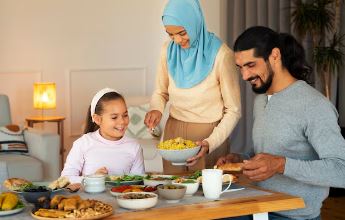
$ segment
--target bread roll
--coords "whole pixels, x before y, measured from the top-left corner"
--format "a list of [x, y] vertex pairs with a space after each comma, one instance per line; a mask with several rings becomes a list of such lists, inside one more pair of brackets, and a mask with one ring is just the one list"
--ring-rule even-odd
[[6, 188], [12, 191], [17, 191], [21, 190], [23, 186], [29, 184], [33, 184], [29, 181], [24, 179], [18, 178], [10, 178], [6, 180], [5, 180], [3, 184]]
[[224, 171], [241, 171], [244, 164], [242, 163], [227, 163], [219, 166], [215, 166], [215, 169], [220, 169]]

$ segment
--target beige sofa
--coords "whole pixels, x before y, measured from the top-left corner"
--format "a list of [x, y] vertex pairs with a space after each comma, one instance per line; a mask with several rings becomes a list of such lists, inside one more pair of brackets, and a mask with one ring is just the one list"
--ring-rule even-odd
[[[5, 179], [11, 177], [18, 177], [33, 181], [49, 181], [58, 178], [60, 175], [60, 165], [59, 152], [60, 140], [59, 135], [45, 132], [33, 129], [24, 130], [24, 138], [29, 150], [29, 154], [11, 153], [0, 153], [0, 183]], [[9, 100], [7, 96], [0, 94], [0, 126], [4, 126], [12, 123], [11, 118]]]
[[[163, 130], [168, 116], [168, 108], [166, 108], [161, 121], [157, 129], [161, 131], [159, 137], [153, 137], [149, 135], [141, 135], [145, 137], [133, 136], [138, 140], [141, 145], [143, 149], [145, 169], [146, 172], [163, 172], [162, 158], [158, 152], [156, 147], [161, 139], [163, 134]], [[147, 131], [147, 129], [143, 127], [143, 122], [144, 112], [142, 111], [147, 111], [149, 106], [150, 98], [149, 96], [127, 96], [125, 97], [129, 112], [129, 115], [131, 120], [127, 134], [127, 135], [131, 136], [129, 134], [131, 127], [132, 120], [136, 117], [134, 111], [132, 111], [135, 107], [141, 106], [142, 110], [140, 115], [141, 119], [139, 122], [142, 127], [139, 129]]]

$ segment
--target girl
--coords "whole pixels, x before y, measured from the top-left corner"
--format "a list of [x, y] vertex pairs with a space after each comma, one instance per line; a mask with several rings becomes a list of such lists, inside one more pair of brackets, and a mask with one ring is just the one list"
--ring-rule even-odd
[[75, 141], [71, 150], [68, 155], [64, 168], [61, 175], [69, 177], [71, 183], [80, 183], [84, 175], [97, 174], [144, 174], [143, 152], [138, 142], [134, 140], [124, 136], [129, 122], [129, 118], [125, 101], [123, 97], [113, 89], [106, 88], [99, 91], [93, 98], [87, 116], [87, 122], [84, 135]]
[[[163, 45], [156, 81], [156, 88], [152, 96], [150, 109], [145, 118], [145, 124], [152, 130], [160, 121], [167, 102], [171, 104], [169, 117], [164, 130], [164, 140], [180, 137], [195, 141], [203, 147], [197, 155], [187, 160], [189, 169], [193, 171], [213, 167], [219, 157], [226, 154], [229, 148], [227, 140], [237, 123], [241, 115], [239, 76], [234, 60], [233, 51], [215, 35], [207, 31], [202, 11], [198, 0], [169, 0], [166, 6], [162, 18], [165, 29], [172, 40]], [[174, 166], [168, 161], [163, 161], [164, 173], [185, 173], [184, 167]]]

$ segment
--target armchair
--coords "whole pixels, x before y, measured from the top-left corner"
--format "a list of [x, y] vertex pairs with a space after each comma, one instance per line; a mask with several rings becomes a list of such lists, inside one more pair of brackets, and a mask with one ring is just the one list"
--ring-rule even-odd
[[[163, 132], [167, 119], [169, 115], [169, 105], [165, 110], [163, 114], [162, 118], [157, 128], [161, 130], [159, 137], [152, 137], [150, 134], [149, 137], [144, 135], [139, 137], [134, 134], [130, 135], [129, 134], [128, 130], [131, 130], [132, 121], [140, 121], [138, 122], [142, 127], [137, 128], [137, 131], [141, 131], [146, 130], [146, 128], [143, 123], [145, 114], [148, 110], [151, 97], [147, 96], [130, 96], [125, 98], [129, 109], [128, 111], [131, 119], [129, 127], [127, 130], [127, 135], [131, 136], [137, 140], [140, 144], [143, 150], [145, 169], [146, 172], [163, 172], [163, 168], [162, 157], [158, 152], [156, 148], [163, 136]], [[140, 109], [140, 112], [135, 113], [136, 109]]]
[[[29, 154], [10, 153], [0, 152], [0, 179], [1, 183], [5, 178], [17, 177], [26, 179], [32, 181], [49, 181], [58, 178], [60, 175], [60, 167], [59, 150], [60, 142], [59, 135], [53, 134], [30, 128], [24, 131], [24, 139], [28, 147]], [[12, 123], [11, 118], [9, 101], [7, 95], [0, 94], [0, 126], [4, 126]]]

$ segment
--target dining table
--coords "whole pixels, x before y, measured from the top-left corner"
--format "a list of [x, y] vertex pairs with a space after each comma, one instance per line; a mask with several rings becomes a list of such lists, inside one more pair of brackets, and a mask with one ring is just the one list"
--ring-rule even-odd
[[[200, 187], [197, 193], [192, 196], [186, 196], [177, 203], [170, 203], [163, 199], [159, 198], [157, 205], [155, 207], [145, 210], [130, 210], [119, 207], [114, 196], [110, 192], [111, 186], [107, 186], [106, 191], [101, 193], [87, 193], [82, 191], [75, 193], [70, 193], [66, 191], [60, 191], [55, 193], [69, 195], [79, 195], [84, 199], [96, 199], [109, 204], [113, 205], [113, 214], [105, 219], [113, 220], [124, 219], [128, 220], [135, 219], [162, 219], [166, 220], [191, 219], [215, 219], [249, 215], [253, 215], [253, 220], [268, 220], [268, 213], [304, 208], [305, 206], [303, 199], [299, 197], [263, 189], [247, 183], [236, 183], [231, 186], [230, 190], [222, 194], [219, 199], [213, 200], [204, 198], [202, 191], [202, 187]], [[22, 212], [14, 215], [6, 216], [2, 216], [1, 220], [33, 219], [31, 212], [33, 205], [25, 202], [21, 197], [26, 207]]]

